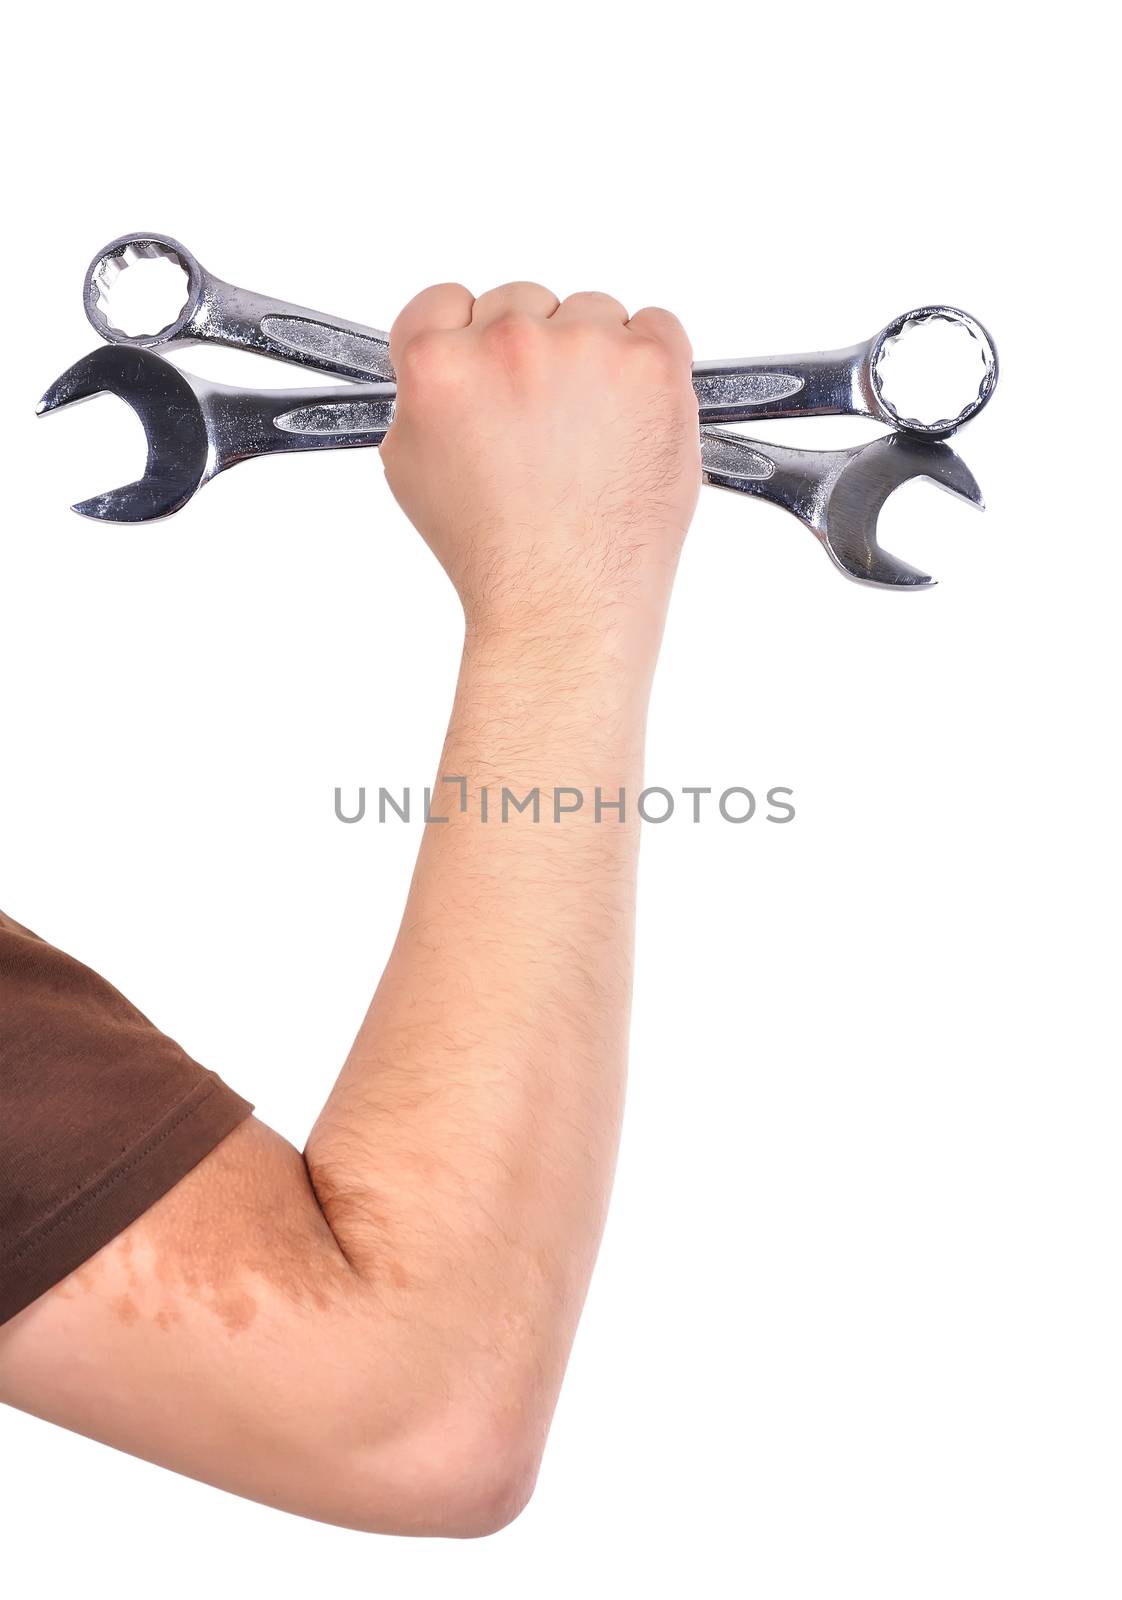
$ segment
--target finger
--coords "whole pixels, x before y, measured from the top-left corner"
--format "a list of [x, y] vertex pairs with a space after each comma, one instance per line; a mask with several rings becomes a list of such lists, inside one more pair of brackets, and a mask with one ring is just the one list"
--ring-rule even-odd
[[471, 321], [473, 326], [484, 325], [512, 312], [547, 318], [557, 309], [558, 301], [554, 293], [542, 285], [527, 281], [514, 281], [489, 290], [476, 299], [472, 310]]
[[627, 324], [629, 330], [642, 336], [658, 340], [684, 356], [686, 360], [692, 361], [692, 347], [683, 325], [673, 313], [661, 307], [647, 306], [638, 311]]
[[473, 297], [470, 290], [458, 283], [441, 283], [427, 288], [415, 296], [402, 310], [394, 322], [390, 332], [390, 357], [395, 367], [405, 345], [420, 333], [439, 330], [454, 330], [466, 327], [471, 321]]
[[557, 309], [551, 320], [558, 323], [581, 321], [608, 323], [621, 326], [627, 323], [628, 315], [626, 307], [612, 296], [598, 291], [584, 291], [568, 296]]

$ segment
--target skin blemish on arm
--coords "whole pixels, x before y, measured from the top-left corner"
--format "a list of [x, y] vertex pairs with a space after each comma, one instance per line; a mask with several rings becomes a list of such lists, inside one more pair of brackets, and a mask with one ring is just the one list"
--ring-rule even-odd
[[211, 1308], [230, 1332], [239, 1332], [249, 1327], [257, 1313], [257, 1305], [253, 1298], [247, 1294], [232, 1293], [219, 1296], [212, 1302]]
[[77, 1291], [98, 1297], [121, 1324], [137, 1329], [150, 1324], [168, 1334], [192, 1306], [201, 1309], [233, 1337], [249, 1329], [270, 1297], [318, 1313], [355, 1291], [357, 1280], [343, 1257], [315, 1199], [301, 1155], [279, 1136], [252, 1117], [237, 1129], [138, 1220], [51, 1292], [68, 1299]]
[[113, 1309], [119, 1320], [127, 1325], [136, 1321], [139, 1315], [136, 1303], [130, 1295], [125, 1294], [116, 1297], [113, 1302]]

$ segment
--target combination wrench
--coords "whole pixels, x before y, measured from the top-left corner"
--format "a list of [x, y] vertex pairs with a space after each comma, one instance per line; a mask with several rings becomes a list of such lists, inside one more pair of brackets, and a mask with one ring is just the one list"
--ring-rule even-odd
[[[73, 364], [48, 390], [37, 407], [41, 415], [105, 391], [130, 405], [143, 426], [149, 451], [141, 479], [75, 504], [75, 512], [101, 521], [135, 523], [167, 516], [182, 508], [198, 489], [218, 473], [250, 457], [272, 453], [380, 445], [392, 420], [396, 390], [391, 382], [303, 389], [243, 391], [188, 375], [150, 351], [107, 344]], [[878, 512], [896, 486], [922, 476], [980, 508], [983, 498], [973, 475], [948, 443], [897, 432], [848, 449], [829, 451], [791, 449], [749, 440], [726, 430], [701, 428], [703, 476], [708, 483], [773, 502], [797, 516], [824, 546], [836, 566], [852, 580], [882, 587], [924, 589], [936, 581], [880, 548], [876, 537]]]
[[[991, 336], [977, 320], [953, 306], [929, 305], [901, 314], [871, 338], [838, 350], [798, 355], [699, 361], [692, 370], [702, 424], [784, 419], [812, 415], [860, 415], [917, 436], [944, 439], [982, 410], [998, 380], [998, 358]], [[394, 379], [386, 332], [233, 286], [210, 273], [181, 243], [166, 235], [142, 233], [122, 236], [102, 249], [87, 268], [82, 292], [87, 318], [106, 342], [134, 348], [173, 347], [196, 341], [218, 342], [278, 358], [349, 380]], [[965, 384], [961, 407], [950, 415], [904, 416], [885, 391], [885, 358], [900, 339], [938, 321], [962, 328], [973, 343], [976, 385]], [[152, 334], [128, 335], [110, 321], [114, 283], [130, 264], [147, 258], [175, 262], [186, 278], [186, 298], [176, 318]]]

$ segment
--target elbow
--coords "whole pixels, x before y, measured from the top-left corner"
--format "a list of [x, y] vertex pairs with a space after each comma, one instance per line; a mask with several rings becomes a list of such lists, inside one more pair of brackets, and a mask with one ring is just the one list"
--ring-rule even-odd
[[431, 1536], [459, 1539], [476, 1539], [491, 1536], [513, 1523], [529, 1503], [536, 1482], [541, 1456], [525, 1441], [509, 1435], [508, 1430], [483, 1427], [476, 1435], [446, 1438], [423, 1446], [428, 1464], [418, 1480], [419, 1502], [414, 1509], [418, 1526], [412, 1530]]
[[382, 1449], [359, 1467], [351, 1499], [353, 1514], [341, 1519], [362, 1531], [421, 1537], [476, 1539], [493, 1535], [511, 1524], [527, 1506], [536, 1484], [544, 1438], [504, 1418], [456, 1414], [427, 1421], [394, 1444], [390, 1457]]
[[528, 1475], [517, 1462], [501, 1466], [484, 1481], [469, 1482], [455, 1486], [452, 1492], [433, 1505], [432, 1514], [435, 1520], [433, 1532], [436, 1536], [464, 1540], [488, 1537], [501, 1531], [515, 1521], [529, 1503], [536, 1479], [536, 1470]]

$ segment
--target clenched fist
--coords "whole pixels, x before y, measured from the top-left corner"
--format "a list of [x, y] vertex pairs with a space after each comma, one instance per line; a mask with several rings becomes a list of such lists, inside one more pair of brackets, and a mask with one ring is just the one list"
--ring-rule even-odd
[[543, 286], [519, 281], [474, 298], [464, 286], [444, 283], [425, 290], [407, 305], [392, 327], [390, 348], [398, 379], [397, 414], [381, 451], [390, 490], [446, 568], [462, 601], [470, 634], [539, 637], [607, 627], [617, 634], [635, 622], [656, 644], [680, 549], [696, 503], [700, 482], [700, 446], [689, 342], [679, 321], [667, 311], [649, 307], [632, 316], [608, 294], [578, 293], [561, 302]]

